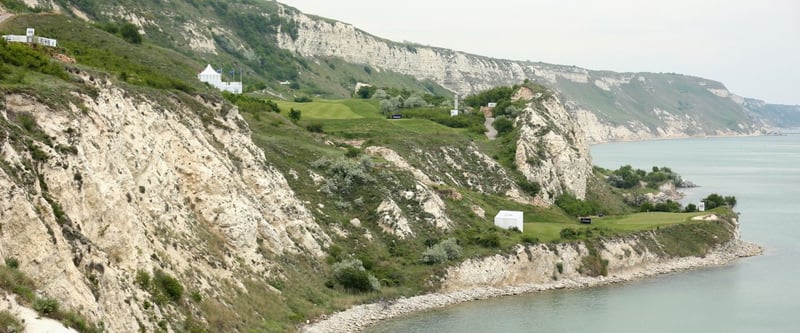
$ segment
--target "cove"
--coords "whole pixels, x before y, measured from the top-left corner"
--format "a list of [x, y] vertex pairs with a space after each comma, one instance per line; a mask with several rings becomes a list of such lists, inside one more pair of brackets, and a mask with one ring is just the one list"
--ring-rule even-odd
[[371, 327], [367, 332], [564, 332], [587, 331], [610, 332], [672, 332], [679, 331], [702, 332], [794, 332], [797, 328], [796, 314], [800, 308], [800, 288], [796, 288], [796, 279], [800, 271], [800, 249], [796, 244], [800, 236], [797, 219], [800, 211], [800, 135], [779, 136], [687, 139], [603, 144], [591, 147], [594, 164], [608, 168], [616, 168], [626, 164], [645, 169], [655, 166], [668, 166], [701, 187], [686, 191], [685, 202], [695, 202], [710, 193], [736, 196], [738, 200], [736, 211], [740, 212], [742, 239], [760, 244], [766, 248], [765, 255], [740, 260], [723, 267], [702, 269], [665, 275], [622, 284], [588, 289], [551, 291], [465, 303], [437, 310], [396, 318]]

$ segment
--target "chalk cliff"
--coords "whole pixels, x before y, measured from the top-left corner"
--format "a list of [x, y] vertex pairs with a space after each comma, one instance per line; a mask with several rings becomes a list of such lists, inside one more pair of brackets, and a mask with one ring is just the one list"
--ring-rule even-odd
[[[20, 259], [20, 269], [41, 284], [43, 294], [63, 301], [63, 307], [80, 310], [91, 319], [103, 322], [108, 331], [127, 332], [153, 328], [152, 309], [148, 311], [140, 300], [147, 299], [147, 292], [133, 283], [138, 271], [162, 270], [191, 286], [201, 286], [197, 293], [212, 298], [224, 285], [240, 285], [251, 273], [263, 276], [279, 275], [275, 260], [282, 255], [299, 254], [320, 258], [329, 240], [280, 174], [266, 162], [264, 152], [251, 143], [249, 130], [235, 110], [225, 110], [218, 101], [187, 98], [183, 100], [170, 95], [150, 96], [119, 88], [104, 79], [81, 74], [85, 82], [93, 81], [94, 97], [78, 92], [67, 106], [48, 105], [35, 96], [19, 93], [5, 93], [0, 114], [4, 122], [26, 124], [22, 128], [12, 125], [0, 133], [0, 189], [0, 257]], [[170, 315], [169, 309], [154, 305], [157, 317]], [[198, 113], [205, 114], [205, 124]], [[34, 137], [47, 139], [35, 142]]]
[[305, 57], [339, 57], [349, 62], [368, 65], [382, 71], [393, 71], [433, 81], [459, 94], [469, 94], [497, 86], [518, 84], [526, 79], [546, 85], [557, 92], [569, 111], [579, 119], [590, 143], [618, 140], [629, 140], [710, 135], [743, 135], [761, 133], [764, 129], [763, 123], [754, 119], [750, 111], [743, 106], [745, 99], [729, 92], [721, 83], [705, 79], [675, 74], [635, 73], [621, 73], [589, 70], [577, 67], [533, 62], [496, 59], [442, 48], [392, 42], [369, 34], [349, 24], [310, 16], [293, 10], [286, 10], [281, 15], [296, 23], [297, 34], [277, 33], [277, 42], [280, 47]]

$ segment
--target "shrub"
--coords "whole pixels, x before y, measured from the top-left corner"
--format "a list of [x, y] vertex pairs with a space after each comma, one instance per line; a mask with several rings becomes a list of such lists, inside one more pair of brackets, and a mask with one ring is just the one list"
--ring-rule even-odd
[[494, 231], [490, 232], [473, 238], [473, 242], [478, 245], [489, 248], [496, 248], [500, 247], [500, 236]]
[[0, 313], [0, 332], [9, 332], [7, 333], [23, 332], [24, 327], [22, 323], [19, 319], [12, 314], [6, 310], [2, 310]]
[[59, 303], [57, 300], [50, 298], [37, 298], [33, 303], [33, 308], [39, 313], [43, 315], [50, 315], [56, 313], [59, 309]]
[[438, 243], [430, 247], [425, 251], [423, 253], [422, 258], [422, 262], [428, 264], [435, 264], [450, 260], [456, 259], [460, 257], [462, 249], [457, 243], [457, 240], [453, 238], [449, 238]]
[[572, 240], [577, 239], [577, 238], [579, 234], [575, 229], [569, 228], [565, 228], [561, 230], [559, 234], [562, 239]]
[[308, 103], [313, 101], [310, 97], [304, 96], [300, 96], [302, 97], [298, 97], [294, 98], [294, 102], [299, 103]]
[[147, 272], [142, 270], [138, 270], [135, 279], [135, 283], [141, 287], [143, 289], [149, 289], [150, 285], [150, 274]]
[[123, 39], [130, 43], [135, 44], [142, 44], [142, 36], [139, 32], [137, 27], [131, 23], [124, 23], [119, 29], [120, 34]]
[[422, 255], [422, 262], [426, 264], [430, 264], [430, 265], [439, 263], [443, 262], [447, 260], [447, 254], [443, 247], [439, 246], [432, 246], [425, 250]]
[[528, 180], [522, 177], [520, 177], [516, 182], [522, 191], [527, 194], [533, 196], [537, 195], [541, 189], [541, 185], [537, 182]]
[[570, 194], [566, 193], [557, 197], [555, 202], [557, 206], [561, 208], [566, 214], [573, 216], [585, 216], [594, 214], [595, 212], [599, 210], [599, 206], [596, 202], [588, 201], [581, 200]]
[[290, 110], [289, 117], [291, 120], [296, 122], [300, 120], [301, 118], [302, 113], [301, 110], [296, 110], [298, 109], [291, 108]]
[[321, 123], [311, 123], [306, 126], [306, 128], [309, 132], [316, 133], [324, 133], [323, 126]]
[[528, 234], [523, 234], [521, 237], [521, 242], [527, 244], [536, 244], [540, 241], [539, 240], [538, 238]]
[[563, 264], [562, 262], [558, 262], [557, 264], [556, 262], [556, 268], [558, 273], [561, 274], [563, 273]]
[[50, 59], [50, 56], [40, 49], [29, 47], [28, 45], [20, 43], [7, 43], [3, 40], [0, 40], [0, 61], [9, 64], [37, 71], [46, 74], [58, 77], [67, 81], [68, 76], [63, 67]]
[[361, 260], [355, 259], [347, 259], [333, 264], [333, 274], [335, 281], [344, 287], [345, 289], [364, 292], [371, 291], [380, 291], [380, 283], [374, 276], [366, 271]]
[[15, 257], [6, 257], [5, 260], [5, 265], [10, 268], [14, 269], [18, 269], [19, 267], [19, 260]]
[[495, 120], [492, 126], [497, 130], [499, 136], [500, 135], [504, 135], [511, 132], [513, 129], [513, 121], [504, 116], [500, 116], [495, 119]]
[[175, 302], [179, 301], [183, 294], [184, 290], [182, 286], [179, 281], [175, 278], [164, 272], [160, 270], [156, 270], [154, 276], [153, 281], [153, 285], [161, 292], [171, 300]]
[[353, 147], [348, 147], [345, 156], [349, 158], [355, 158], [361, 155], [362, 152], [361, 149], [360, 149]]

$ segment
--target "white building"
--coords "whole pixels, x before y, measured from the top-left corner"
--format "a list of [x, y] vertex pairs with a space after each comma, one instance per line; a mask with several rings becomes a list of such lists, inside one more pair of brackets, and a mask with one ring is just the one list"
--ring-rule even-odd
[[494, 219], [494, 224], [499, 227], [507, 229], [516, 228], [520, 231], [523, 231], [523, 211], [512, 211], [500, 210]]
[[243, 89], [241, 88], [243, 87], [242, 82], [223, 82], [220, 73], [218, 72], [209, 64], [202, 72], [198, 74], [198, 78], [201, 82], [205, 82], [213, 86], [218, 89], [223, 91], [227, 91], [236, 94], [241, 94]]
[[57, 47], [57, 40], [49, 38], [35, 36], [35, 29], [31, 28], [26, 28], [26, 35], [3, 35], [2, 38], [7, 42], [16, 42], [32, 44], [37, 44], [50, 47]]

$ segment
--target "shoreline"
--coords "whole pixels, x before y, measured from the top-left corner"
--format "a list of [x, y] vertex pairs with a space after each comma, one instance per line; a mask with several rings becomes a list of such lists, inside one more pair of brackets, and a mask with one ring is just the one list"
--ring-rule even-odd
[[735, 239], [715, 249], [704, 257], [684, 257], [667, 259], [603, 276], [567, 279], [541, 284], [525, 284], [500, 287], [481, 287], [451, 292], [430, 294], [360, 305], [323, 317], [318, 321], [299, 327], [300, 332], [316, 333], [327, 332], [359, 332], [379, 322], [416, 312], [432, 310], [460, 303], [498, 297], [526, 294], [550, 290], [587, 288], [622, 283], [659, 275], [702, 268], [724, 266], [740, 258], [756, 256], [763, 253], [764, 248], [755, 244]]

